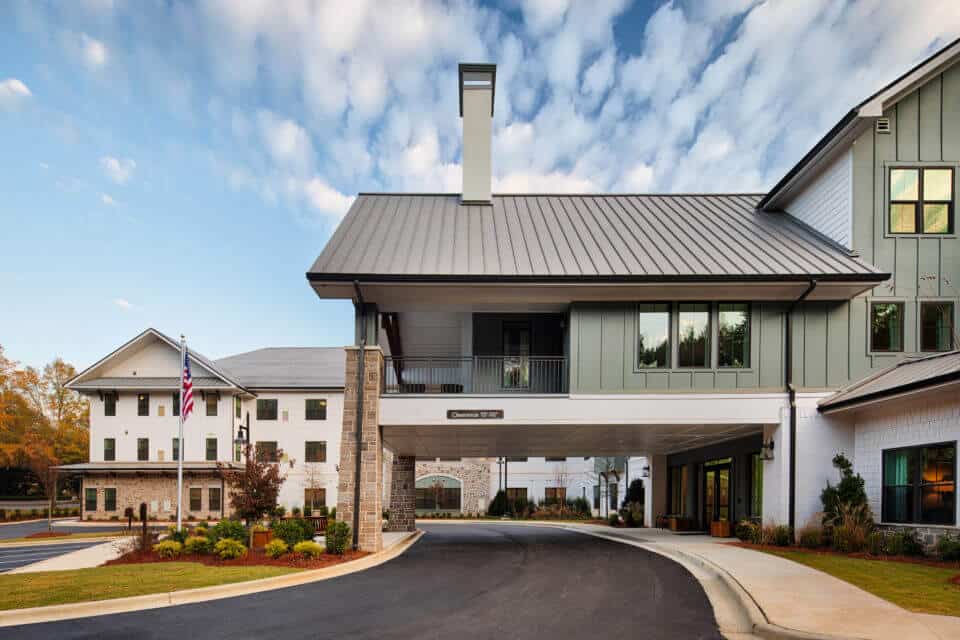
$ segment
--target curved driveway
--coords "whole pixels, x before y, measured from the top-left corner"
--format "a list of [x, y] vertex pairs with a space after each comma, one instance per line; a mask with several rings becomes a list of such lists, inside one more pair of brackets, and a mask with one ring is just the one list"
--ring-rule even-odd
[[323, 582], [206, 603], [6, 629], [3, 634], [23, 640], [34, 638], [284, 638], [440, 639], [445, 638], [605, 638], [720, 638], [709, 602], [696, 580], [681, 566], [645, 550], [561, 529], [504, 525], [449, 525], [425, 525], [426, 535], [402, 556], [372, 569]]

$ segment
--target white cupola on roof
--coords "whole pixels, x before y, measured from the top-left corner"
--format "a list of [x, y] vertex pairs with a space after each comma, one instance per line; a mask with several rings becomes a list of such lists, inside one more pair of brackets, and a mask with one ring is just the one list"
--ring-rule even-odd
[[465, 204], [490, 204], [492, 185], [492, 122], [495, 88], [496, 64], [483, 64], [461, 63], [459, 67], [459, 82], [460, 114], [463, 122], [462, 167], [463, 173], [461, 202]]

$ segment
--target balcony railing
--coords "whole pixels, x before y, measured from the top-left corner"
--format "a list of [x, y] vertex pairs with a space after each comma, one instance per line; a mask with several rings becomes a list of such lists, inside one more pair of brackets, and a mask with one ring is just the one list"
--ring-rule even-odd
[[477, 356], [473, 357], [384, 357], [383, 393], [388, 394], [558, 394], [568, 392], [568, 371], [566, 358], [549, 356]]

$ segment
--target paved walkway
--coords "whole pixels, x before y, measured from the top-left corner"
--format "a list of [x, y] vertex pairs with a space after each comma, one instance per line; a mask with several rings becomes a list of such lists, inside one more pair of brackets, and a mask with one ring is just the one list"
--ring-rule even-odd
[[585, 527], [606, 535], [613, 535], [642, 542], [651, 549], [698, 558], [727, 573], [748, 592], [770, 622], [778, 626], [813, 634], [882, 640], [955, 640], [960, 637], [960, 617], [942, 616], [913, 613], [825, 573], [779, 557], [729, 545], [704, 535], [679, 535], [664, 531], [648, 529], [611, 529], [607, 527], [589, 525]]
[[0, 572], [18, 573], [24, 568], [36, 564], [40, 564], [65, 555], [72, 555], [79, 550], [85, 549], [94, 545], [100, 544], [99, 541], [84, 541], [69, 544], [39, 545], [6, 548], [0, 549]]

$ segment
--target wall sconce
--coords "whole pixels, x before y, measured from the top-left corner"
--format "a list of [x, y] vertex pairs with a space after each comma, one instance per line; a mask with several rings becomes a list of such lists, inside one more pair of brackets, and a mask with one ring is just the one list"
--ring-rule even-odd
[[641, 469], [641, 473], [640, 477], [643, 478], [649, 478], [650, 474], [650, 466], [648, 465], [643, 465]]
[[765, 461], [769, 461], [774, 459], [774, 442], [772, 439], [763, 443], [761, 447], [761, 459]]

